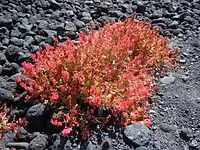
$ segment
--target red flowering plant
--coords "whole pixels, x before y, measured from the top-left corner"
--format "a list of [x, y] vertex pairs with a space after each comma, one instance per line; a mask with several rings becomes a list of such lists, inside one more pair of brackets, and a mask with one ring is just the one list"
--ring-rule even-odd
[[[174, 50], [167, 47], [167, 38], [161, 37], [156, 29], [151, 29], [150, 23], [143, 21], [139, 22], [134, 18], [129, 18], [124, 21], [120, 21], [112, 24], [107, 24], [102, 28], [97, 31], [90, 30], [86, 36], [81, 31], [79, 34], [79, 42], [75, 44], [72, 40], [68, 39], [65, 43], [59, 44], [56, 42], [54, 46], [47, 46], [32, 55], [34, 64], [26, 62], [22, 63], [23, 68], [22, 73], [27, 78], [18, 78], [17, 81], [28, 93], [26, 100], [30, 102], [39, 99], [44, 103], [49, 104], [55, 109], [55, 113], [52, 118], [51, 123], [57, 126], [66, 126], [62, 132], [63, 135], [69, 135], [75, 128], [80, 129], [82, 138], [89, 138], [90, 128], [93, 124], [99, 123], [105, 125], [110, 125], [111, 120], [121, 124], [126, 125], [137, 122], [143, 122], [150, 126], [150, 122], [145, 114], [146, 107], [148, 103], [148, 96], [155, 91], [156, 86], [153, 75], [157, 68], [173, 61], [174, 57], [169, 57], [169, 52]], [[100, 113], [105, 109], [108, 113], [106, 114]]]
[[20, 118], [16, 116], [11, 117], [10, 115], [9, 117], [9, 108], [7, 108], [6, 103], [2, 102], [0, 104], [0, 140], [1, 140], [3, 136], [8, 130], [12, 130], [12, 131], [16, 132], [19, 127], [23, 126], [27, 123], [25, 119], [24, 118]]

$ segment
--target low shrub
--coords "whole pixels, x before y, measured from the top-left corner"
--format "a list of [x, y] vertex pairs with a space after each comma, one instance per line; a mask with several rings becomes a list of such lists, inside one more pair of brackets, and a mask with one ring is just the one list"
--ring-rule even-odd
[[19, 127], [26, 125], [27, 121], [26, 122], [25, 118], [21, 118], [16, 116], [13, 116], [9, 115], [9, 108], [7, 107], [5, 102], [0, 102], [0, 138], [1, 140], [4, 134], [5, 133], [9, 130], [13, 130], [15, 133]]
[[130, 18], [123, 21], [116, 22], [112, 24], [105, 24], [105, 26], [97, 31], [89, 30], [87, 35], [79, 32], [79, 42], [75, 43], [69, 39], [64, 43], [59, 44], [55, 40], [55, 45], [42, 48], [34, 54], [31, 55], [34, 63], [22, 62], [23, 69], [21, 73], [27, 77], [23, 78], [18, 78], [17, 81], [28, 93], [25, 101], [32, 102], [39, 99], [43, 103], [50, 105], [54, 110], [54, 114], [50, 122], [55, 125], [64, 127], [62, 134], [68, 136], [75, 128], [81, 131], [80, 135], [85, 139], [89, 137], [91, 127], [96, 124], [100, 124], [109, 127], [115, 124], [120, 124], [125, 126], [137, 122], [141, 122], [150, 125], [150, 121], [146, 115], [146, 109], [148, 102], [148, 97], [155, 92], [156, 86], [153, 75], [156, 70], [165, 64], [173, 62], [174, 58], [174, 50], [167, 47], [167, 38], [161, 37], [157, 29], [151, 29], [150, 23], [143, 21], [138, 21], [134, 18]]

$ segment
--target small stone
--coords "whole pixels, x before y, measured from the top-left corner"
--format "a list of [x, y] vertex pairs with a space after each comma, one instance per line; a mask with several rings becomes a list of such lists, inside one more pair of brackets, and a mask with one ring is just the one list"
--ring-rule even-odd
[[107, 13], [109, 10], [109, 5], [104, 4], [106, 3], [103, 4], [104, 3], [100, 4], [98, 8], [99, 10], [97, 11]]
[[18, 37], [22, 34], [19, 30], [18, 28], [13, 28], [15, 29], [11, 30], [10, 35], [12, 37]]
[[86, 150], [93, 150], [97, 148], [95, 147], [97, 146], [93, 145], [90, 141], [87, 146]]
[[1, 74], [2, 73], [3, 69], [2, 65], [0, 65], [0, 76]]
[[159, 28], [160, 26], [160, 31], [163, 31], [161, 30], [166, 29], [166, 24], [162, 23], [157, 23], [157, 26], [155, 26]]
[[31, 48], [31, 52], [34, 53], [39, 49], [39, 46], [37, 45], [32, 45]]
[[66, 21], [65, 24], [65, 30], [67, 31], [76, 32], [77, 30], [76, 26], [70, 21]]
[[17, 85], [15, 81], [14, 82], [10, 82], [8, 81], [0, 85], [0, 87], [9, 91], [12, 91], [12, 89], [16, 89]]
[[49, 25], [49, 23], [45, 20], [40, 20], [36, 21], [38, 22], [38, 27], [41, 29], [47, 29]]
[[117, 10], [111, 10], [107, 13], [112, 17], [114, 17], [119, 18], [123, 16], [123, 13], [121, 11]]
[[19, 65], [13, 62], [11, 63], [5, 63], [3, 66], [3, 68], [2, 75], [6, 75], [11, 76], [17, 73], [19, 73], [20, 67]]
[[[200, 104], [200, 97], [198, 97], [195, 99], [196, 103]], [[198, 125], [198, 128], [200, 128], [200, 122]]]
[[174, 30], [173, 33], [175, 36], [180, 36], [181, 33], [183, 33], [182, 29], [178, 28]]
[[5, 27], [0, 27], [0, 33], [2, 33], [8, 36], [9, 34], [9, 30]]
[[37, 104], [29, 108], [27, 112], [26, 117], [27, 120], [31, 120], [32, 121], [42, 119], [40, 118], [44, 117], [45, 109], [45, 105], [44, 105], [40, 103], [38, 104]]
[[19, 24], [18, 27], [19, 31], [23, 33], [30, 31], [33, 26], [34, 25], [21, 24]]
[[101, 0], [93, 0], [94, 3], [101, 3]]
[[8, 48], [0, 43], [0, 52], [3, 52], [3, 54], [6, 50]]
[[34, 137], [33, 136], [31, 137], [32, 134], [28, 133], [24, 128], [25, 127], [20, 127], [17, 131], [15, 136], [17, 140], [26, 142], [30, 142], [30, 139], [31, 141]]
[[29, 47], [32, 43], [34, 40], [35, 39], [31, 36], [26, 36], [24, 42], [24, 46]]
[[27, 96], [27, 91], [25, 91], [19, 96], [14, 98], [13, 102], [14, 100], [14, 102], [18, 102], [25, 99], [26, 94]]
[[174, 95], [175, 98], [179, 98], [180, 96], [177, 94]]
[[64, 30], [65, 30], [64, 25], [64, 23], [60, 23], [60, 24], [55, 26], [55, 28], [57, 32], [58, 36], [63, 34]]
[[57, 0], [50, 0], [50, 6], [54, 9], [58, 9], [62, 6], [57, 2], [55, 1]]
[[25, 5], [29, 5], [33, 3], [35, 1], [33, 0], [22, 0], [22, 3]]
[[178, 21], [174, 21], [168, 25], [169, 28], [176, 29], [177, 28], [179, 24]]
[[143, 124], [133, 124], [128, 126], [127, 126], [124, 131], [124, 134], [126, 137], [127, 138], [135, 145], [138, 146], [142, 146], [146, 144], [150, 141], [151, 133], [150, 135], [150, 130]]
[[[60, 150], [62, 146], [63, 147], [64, 146], [64, 142], [62, 141], [67, 141], [64, 139], [66, 138], [58, 134], [54, 134], [53, 137], [55, 139], [52, 145], [49, 149], [54, 150]], [[67, 150], [70, 150], [70, 148], [68, 149], [67, 147]], [[66, 148], [62, 148], [62, 149], [63, 150]]]
[[61, 11], [58, 10], [54, 11], [54, 12], [51, 16], [50, 18], [53, 20], [58, 20], [62, 22], [64, 22], [63, 18], [61, 17], [62, 13]]
[[194, 21], [194, 19], [189, 16], [187, 16], [183, 19], [189, 23], [193, 23]]
[[174, 128], [174, 127], [166, 123], [160, 123], [160, 129], [165, 132], [169, 132], [173, 130]]
[[153, 141], [155, 142], [153, 143], [155, 147], [155, 148], [160, 150], [161, 148], [161, 142], [159, 140], [155, 140], [157, 141]]
[[92, 17], [86, 16], [84, 17], [82, 17], [81, 20], [82, 21], [85, 23], [90, 23], [88, 22], [92, 21]]
[[7, 46], [9, 43], [9, 39], [8, 38], [4, 38], [2, 41], [2, 44]]
[[4, 65], [6, 62], [7, 61], [6, 56], [2, 53], [0, 53], [0, 65]]
[[138, 147], [134, 150], [148, 150], [147, 147], [143, 146], [139, 146], [141, 147]]
[[[39, 35], [35, 35], [34, 38], [34, 40], [33, 45], [37, 45], [44, 40], [46, 39], [44, 37]], [[46, 34], [45, 36], [47, 36]]]
[[169, 10], [164, 9], [163, 12], [163, 16], [167, 18], [168, 16], [168, 18], [172, 16], [171, 15], [168, 11]]
[[23, 39], [15, 38], [17, 37], [13, 37], [10, 39], [10, 43], [20, 47], [22, 47], [24, 43], [24, 40]]
[[190, 61], [193, 62], [197, 62], [197, 59], [193, 58], [192, 57]]
[[17, 52], [20, 52], [21, 50], [19, 47], [12, 44], [10, 44], [7, 49], [5, 54], [7, 59], [8, 59], [9, 62], [15, 62], [17, 58], [17, 54], [16, 56]]
[[189, 144], [189, 147], [191, 148], [195, 148], [200, 145], [199, 144], [197, 141], [198, 140], [193, 139]]
[[146, 8], [145, 4], [142, 2], [138, 1], [137, 4], [137, 10], [135, 10], [139, 13], [143, 13], [142, 14], [145, 12]]
[[13, 22], [12, 18], [11, 18], [7, 16], [0, 16], [0, 27], [4, 26], [5, 27], [6, 27], [13, 23]]
[[70, 17], [74, 16], [74, 11], [72, 10], [67, 10], [65, 13], [66, 15]]
[[45, 42], [51, 45], [55, 44], [54, 43], [54, 37], [50, 36], [46, 38]]
[[174, 20], [180, 20], [180, 15], [176, 15], [171, 18]]
[[72, 145], [69, 139], [64, 146], [63, 150], [73, 150]]
[[187, 57], [190, 55], [186, 52], [183, 52], [183, 55]]
[[0, 88], [0, 101], [5, 101], [9, 102], [13, 101], [14, 97], [14, 96], [12, 92], [3, 88]]
[[47, 137], [41, 134], [39, 135], [30, 142], [28, 149], [31, 150], [44, 150], [46, 147], [48, 143], [47, 139], [45, 138]]
[[20, 64], [25, 61], [29, 59], [30, 60], [31, 60], [31, 56], [30, 53], [28, 53], [18, 52], [17, 55], [18, 55], [17, 62], [18, 63]]
[[42, 32], [40, 34], [45, 37], [51, 36], [49, 37], [57, 35], [57, 32], [53, 30], [39, 30]]
[[193, 42], [192, 40], [190, 44], [195, 47], [197, 48], [200, 47], [200, 42], [199, 41], [194, 39]]
[[150, 114], [156, 114], [158, 113], [154, 110], [150, 110], [149, 113]]
[[82, 17], [91, 17], [90, 13], [88, 12], [82, 12]]
[[126, 12], [132, 14], [130, 13], [134, 13], [133, 12], [131, 5], [127, 4], [122, 4], [121, 8], [122, 6], [122, 12]]
[[110, 145], [111, 144], [107, 141], [106, 140], [103, 144], [101, 149], [109, 149]]
[[153, 14], [152, 15], [152, 19], [155, 19], [163, 17], [162, 16], [162, 11], [160, 10], [154, 10]]
[[189, 141], [189, 140], [192, 136], [191, 132], [187, 129], [183, 128], [182, 128], [180, 132], [180, 136], [183, 140], [188, 141]]
[[13, 148], [11, 147], [18, 149], [28, 149], [29, 143], [25, 142], [9, 142], [6, 146], [10, 148]]
[[193, 33], [189, 30], [186, 30], [185, 33], [187, 36], [191, 36], [192, 34]]
[[91, 0], [86, 0], [84, 3], [87, 5], [92, 5], [94, 2]]
[[186, 59], [180, 59], [179, 62], [183, 64], [186, 63]]
[[79, 29], [85, 27], [85, 23], [84, 22], [77, 19], [73, 20], [74, 25], [78, 28], [76, 29]]
[[182, 75], [181, 78], [183, 81], [184, 82], [188, 82], [186, 81], [190, 78], [188, 76], [184, 75]]
[[23, 39], [27, 36], [32, 36], [32, 37], [36, 35], [36, 33], [32, 31], [27, 31], [27, 32], [20, 35], [20, 38]]
[[175, 82], [175, 77], [174, 77], [171, 75], [160, 79], [160, 81], [161, 83], [166, 85], [169, 84], [170, 84]]

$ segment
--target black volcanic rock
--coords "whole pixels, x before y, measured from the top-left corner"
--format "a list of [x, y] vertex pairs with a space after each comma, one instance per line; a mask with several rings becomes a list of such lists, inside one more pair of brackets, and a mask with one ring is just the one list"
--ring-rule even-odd
[[14, 96], [12, 92], [8, 90], [1, 88], [0, 89], [0, 101], [4, 101], [11, 102], [14, 98]]
[[19, 72], [20, 68], [19, 65], [13, 62], [11, 63], [6, 62], [3, 66], [2, 76], [3, 74], [5, 76], [6, 75], [10, 76], [15, 74]]
[[57, 0], [51, 0], [49, 1], [50, 3], [51, 8], [56, 9], [58, 9], [62, 6], [57, 2], [55, 1]]
[[45, 135], [39, 134], [38, 136], [31, 141], [28, 147], [29, 150], [44, 150], [48, 143], [47, 139]]
[[17, 37], [13, 37], [10, 39], [10, 43], [20, 47], [22, 47], [24, 43], [24, 40], [23, 39], [15, 38]]
[[13, 62], [15, 62], [17, 58], [17, 53], [21, 51], [21, 49], [17, 46], [10, 44], [7, 49], [5, 55], [8, 60], [8, 61]]
[[142, 14], [145, 12], [146, 8], [145, 4], [142, 2], [138, 1], [137, 4], [137, 10], [135, 10], [139, 13], [143, 13]]
[[12, 26], [13, 21], [11, 17], [7, 16], [0, 16], [0, 27], [6, 27], [10, 28], [10, 26]]
[[15, 29], [11, 30], [10, 35], [12, 37], [18, 37], [22, 34], [19, 30], [18, 28], [13, 28]]
[[40, 120], [44, 117], [45, 113], [44, 115], [45, 111], [45, 105], [44, 105], [40, 103], [38, 104], [37, 104], [28, 109], [26, 116], [27, 120], [35, 121], [36, 120]]
[[5, 64], [7, 60], [6, 57], [3, 53], [0, 53], [0, 65], [1, 65]]
[[85, 27], [86, 24], [84, 22], [77, 19], [75, 19], [74, 18], [73, 23], [76, 27], [78, 29]]
[[125, 137], [129, 139], [131, 142], [137, 146], [142, 146], [146, 144], [150, 141], [151, 135], [150, 137], [151, 133], [150, 131], [145, 125], [141, 124], [132, 124], [134, 125], [130, 125], [125, 128], [124, 133]]

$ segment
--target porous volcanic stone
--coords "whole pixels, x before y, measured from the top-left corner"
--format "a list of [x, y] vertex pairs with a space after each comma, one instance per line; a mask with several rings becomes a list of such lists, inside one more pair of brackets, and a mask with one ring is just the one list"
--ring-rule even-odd
[[27, 120], [31, 120], [31, 121], [39, 119], [41, 119], [41, 117], [44, 117], [45, 109], [45, 105], [40, 103], [38, 104], [37, 104], [29, 108], [26, 115]]
[[12, 92], [3, 88], [0, 88], [0, 101], [4, 101], [11, 102], [14, 98], [14, 96]]
[[41, 135], [39, 135], [30, 142], [28, 149], [31, 150], [44, 150], [48, 143], [48, 142], [45, 135], [39, 134]]
[[11, 76], [17, 73], [19, 73], [20, 68], [19, 65], [13, 62], [12, 63], [6, 62], [3, 66], [3, 68], [2, 75], [6, 75]]
[[29, 143], [25, 142], [10, 142], [5, 146], [11, 148], [13, 148], [11, 147], [18, 149], [28, 149]]
[[142, 146], [146, 144], [150, 141], [151, 136], [151, 132], [150, 131], [145, 125], [141, 124], [134, 124], [127, 126], [124, 131], [124, 133], [125, 137], [129, 139], [134, 145], [138, 146]]
[[175, 76], [174, 78], [171, 74], [170, 76], [167, 76], [160, 79], [160, 82], [163, 84], [170, 84], [174, 82], [175, 82]]

